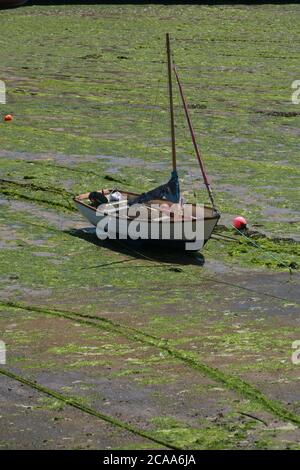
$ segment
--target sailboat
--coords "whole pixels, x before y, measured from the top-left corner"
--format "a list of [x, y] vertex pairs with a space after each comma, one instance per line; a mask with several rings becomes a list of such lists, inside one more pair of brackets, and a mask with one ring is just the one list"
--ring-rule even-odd
[[[202, 156], [198, 146], [183, 89], [176, 67], [171, 54], [169, 33], [166, 37], [170, 120], [172, 159], [172, 169], [170, 181], [145, 193], [135, 193], [123, 190], [109, 189], [102, 189], [78, 195], [74, 198], [75, 205], [81, 214], [93, 225], [97, 227], [97, 236], [102, 239], [123, 239], [141, 240], [146, 243], [163, 244], [168, 248], [173, 246], [187, 250], [197, 251], [202, 249], [205, 244], [210, 238], [214, 229], [221, 215], [216, 207], [209, 181], [205, 170]], [[207, 191], [211, 204], [190, 204], [181, 197], [177, 170], [173, 96], [172, 73], [175, 76], [196, 155]]]

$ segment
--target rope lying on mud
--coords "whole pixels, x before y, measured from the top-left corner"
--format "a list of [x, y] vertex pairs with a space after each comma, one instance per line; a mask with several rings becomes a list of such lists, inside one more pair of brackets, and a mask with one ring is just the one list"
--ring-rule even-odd
[[223, 234], [217, 234], [213, 233], [211, 236], [211, 238], [218, 240], [227, 241], [231, 241], [236, 242], [240, 244], [241, 244], [241, 241], [233, 237], [227, 236]]
[[[227, 285], [231, 287], [243, 290], [250, 292], [262, 297], [267, 297], [286, 302], [291, 302], [295, 304], [300, 304], [300, 301], [295, 300], [279, 296], [279, 295], [258, 291], [252, 288], [232, 283], [228, 281], [221, 280], [214, 277], [205, 277], [205, 281], [212, 282], [218, 284], [222, 284]], [[56, 228], [41, 224], [33, 223], [26, 220], [26, 224], [27, 224], [41, 228], [45, 230], [50, 230], [61, 235], [65, 235], [67, 238], [70, 234], [66, 231], [63, 231]], [[80, 269], [95, 269], [101, 267], [111, 267], [122, 262], [128, 262], [136, 260], [133, 257], [132, 259], [124, 260], [111, 263], [107, 263], [102, 265], [87, 266]], [[155, 267], [163, 267], [172, 271], [182, 272], [185, 270], [182, 268], [176, 266], [178, 265], [165, 264], [161, 265], [155, 264], [154, 268]], [[131, 247], [126, 247], [128, 252], [132, 251], [136, 254], [140, 255], [153, 263], [157, 263], [154, 259], [146, 256], [140, 253]], [[197, 287], [200, 285], [195, 283], [196, 284], [189, 284], [189, 286], [193, 286]], [[139, 266], [145, 268], [152, 268], [153, 265], [149, 266]], [[147, 290], [147, 285], [142, 288]], [[199, 263], [202, 267], [203, 262]], [[136, 268], [137, 266], [132, 267]]]
[[[273, 298], [279, 300], [288, 302], [292, 302], [296, 304], [300, 304], [300, 302], [296, 301], [273, 294], [262, 292], [257, 291], [254, 289], [225, 281], [222, 281], [214, 277], [205, 277], [205, 281], [212, 282], [219, 284], [223, 284], [232, 287], [251, 292], [256, 294], [257, 295]], [[154, 263], [157, 263], [154, 259], [144, 255], [138, 251], [131, 247], [126, 247], [128, 251], [131, 251]], [[189, 284], [189, 286], [196, 285], [194, 286], [199, 286], [199, 284]]]
[[[62, 188], [48, 187], [39, 186], [35, 184], [31, 183], [23, 183], [16, 181], [1, 178], [0, 181], [5, 186], [0, 188], [0, 192], [5, 195], [9, 197], [9, 196], [15, 199], [20, 199], [27, 200], [32, 202], [45, 204], [49, 206], [59, 207], [68, 211], [73, 212], [77, 212], [76, 208], [72, 205], [69, 198], [74, 196], [73, 193], [67, 191]], [[61, 203], [61, 202], [39, 197], [38, 198], [24, 193], [14, 192], [8, 188], [11, 186], [15, 186], [15, 187], [28, 189], [36, 192], [40, 191], [46, 193], [51, 193], [56, 194], [63, 198], [66, 202], [66, 204]]]
[[259, 296], [272, 298], [275, 299], [286, 302], [290, 302], [299, 305], [300, 301], [298, 301], [283, 297], [273, 294], [258, 291], [249, 287], [243, 286], [226, 281], [222, 281], [218, 279], [211, 277], [207, 277], [205, 280], [219, 284], [223, 284], [226, 285], [253, 293]]
[[8, 301], [0, 301], [0, 306], [40, 313], [47, 315], [64, 318], [99, 329], [116, 333], [131, 341], [136, 341], [156, 348], [161, 351], [165, 352], [173, 358], [217, 382], [221, 383], [234, 392], [239, 394], [243, 397], [249, 399], [281, 419], [292, 422], [300, 428], [300, 416], [285, 408], [284, 404], [279, 401], [269, 398], [254, 386], [240, 378], [222, 371], [199, 361], [195, 356], [195, 354], [171, 347], [166, 339], [153, 336], [135, 328], [115, 322], [107, 318], [55, 309], [50, 309], [34, 306], [24, 304], [23, 303]]
[[[71, 206], [68, 206], [59, 202], [54, 201], [50, 201], [47, 199], [40, 198], [36, 198], [23, 194], [21, 194], [17, 193], [19, 194], [14, 194], [14, 199], [20, 199], [32, 202], [45, 204], [46, 205], [57, 208], [58, 207], [67, 211], [73, 212], [77, 212], [76, 208]], [[1, 189], [0, 192], [6, 196], [11, 196], [11, 192], [10, 191], [5, 189]]]
[[[296, 304], [300, 304], [300, 301], [295, 300], [279, 296], [279, 295], [258, 291], [249, 287], [243, 286], [229, 282], [229, 281], [220, 280], [214, 277], [205, 277], [205, 281], [212, 282], [218, 284], [222, 284], [227, 285], [231, 287], [243, 290], [250, 292], [262, 297], [267, 297], [286, 302], [292, 302]], [[46, 225], [26, 221], [26, 225], [27, 224], [41, 228], [45, 230], [50, 230], [61, 235], [65, 235], [67, 238], [70, 234], [66, 231], [63, 231], [59, 229]], [[135, 250], [134, 248], [126, 246], [126, 247], [127, 251], [132, 252], [136, 254], [153, 263], [158, 263], [154, 259], [147, 256]], [[91, 267], [87, 266], [80, 269], [89, 269], [101, 267], [113, 267], [113, 265], [121, 263], [121, 261], [117, 261], [119, 262], [107, 263], [104, 265], [95, 265]], [[167, 269], [173, 270], [177, 272], [182, 272], [185, 270], [183, 268], [179, 268], [175, 265], [167, 264], [161, 265]], [[199, 286], [199, 284], [188, 284], [191, 286]], [[123, 260], [126, 261], [134, 261], [134, 258], [129, 260]], [[144, 268], [148, 268], [148, 266], [140, 266]], [[156, 264], [155, 267], [159, 267], [161, 266]], [[199, 263], [202, 267], [203, 262]], [[147, 287], [145, 286], [142, 288], [147, 289]], [[122, 244], [124, 248], [126, 245]], [[118, 243], [121, 245], [121, 242]]]
[[238, 413], [242, 415], [250, 418], [254, 420], [258, 421], [262, 423], [267, 427], [269, 425], [265, 422], [267, 421], [262, 420], [262, 419], [255, 416], [251, 414], [239, 411]]
[[[241, 235], [242, 235], [244, 239], [246, 239], [248, 243], [250, 242], [253, 246], [264, 251], [265, 251], [263, 247], [257, 243], [255, 242], [242, 231], [235, 227], [234, 227], [237, 232]], [[284, 260], [276, 256], [268, 250], [267, 250], [269, 255], [278, 263], [284, 266], [289, 269], [290, 274], [292, 274], [292, 266], [291, 266]]]
[[139, 429], [103, 413], [84, 405], [75, 399], [62, 394], [56, 391], [28, 379], [22, 376], [16, 374], [6, 369], [0, 368], [0, 374], [24, 384], [34, 389], [60, 401], [67, 405], [77, 409], [85, 413], [96, 417], [112, 425], [127, 431], [133, 434], [144, 438], [169, 449], [182, 450], [182, 447], [176, 446], [154, 436], [150, 433]]
[[[85, 175], [89, 175], [97, 177], [99, 180], [99, 173], [95, 171], [84, 169], [77, 168], [69, 166], [56, 164], [51, 162], [52, 163], [47, 163], [43, 161], [27, 160], [26, 163], [31, 164], [43, 166], [51, 168], [56, 168], [64, 170], [78, 173], [82, 173]], [[108, 174], [106, 174], [102, 176], [106, 180], [111, 181], [122, 184], [126, 184], [128, 186], [132, 187], [132, 185], [128, 183], [128, 182]], [[24, 163], [24, 160], [14, 160], [20, 162]]]
[[64, 189], [65, 188], [59, 188], [48, 186], [40, 186], [33, 183], [25, 183], [18, 181], [1, 178], [0, 177], [0, 182], [6, 184], [14, 185], [15, 186], [29, 188], [35, 191], [41, 191], [50, 192], [58, 194], [65, 196], [66, 195], [71, 197], [72, 196], [73, 198], [73, 193]]
[[[269, 250], [267, 250], [257, 243], [251, 238], [247, 236], [244, 232], [234, 227], [237, 232], [249, 243], [253, 246], [265, 252], [278, 263], [278, 266], [284, 267], [288, 269], [291, 276], [294, 270], [298, 269], [296, 263], [288, 263], [281, 258], [275, 255]], [[239, 244], [243, 244], [243, 242], [239, 239], [222, 234], [216, 233], [218, 234], [212, 234], [211, 238], [218, 240], [226, 241], [235, 242]], [[294, 239], [282, 239], [282, 241], [286, 241], [295, 243]], [[273, 238], [272, 241], [281, 241], [281, 239], [278, 240]]]

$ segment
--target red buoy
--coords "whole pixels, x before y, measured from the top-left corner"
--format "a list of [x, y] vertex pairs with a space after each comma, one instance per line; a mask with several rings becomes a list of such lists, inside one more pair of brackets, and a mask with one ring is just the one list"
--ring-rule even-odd
[[11, 114], [7, 114], [6, 116], [5, 114], [4, 120], [7, 121], [12, 121], [13, 120], [13, 116]]
[[241, 216], [237, 216], [239, 217], [235, 217], [232, 222], [233, 225], [236, 229], [241, 230], [245, 229], [247, 225], [247, 222], [245, 218]]

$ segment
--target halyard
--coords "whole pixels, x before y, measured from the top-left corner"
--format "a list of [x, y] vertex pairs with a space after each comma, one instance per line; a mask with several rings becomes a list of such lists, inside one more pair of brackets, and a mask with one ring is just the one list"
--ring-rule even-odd
[[[292, 83], [299, 78], [299, 5], [213, 6], [180, 6], [29, 5], [17, 9], [0, 11], [0, 19], [6, 33], [0, 37], [0, 79], [6, 83], [7, 105], [1, 105], [1, 117], [10, 112], [14, 120], [0, 123], [1, 213], [1, 285], [0, 340], [6, 344], [7, 360], [1, 368], [0, 448], [132, 449], [151, 448], [202, 449], [238, 448], [295, 449], [300, 448], [300, 366], [292, 362], [293, 342], [300, 340], [299, 309], [299, 139], [300, 105], [291, 103]], [[210, 240], [201, 255], [132, 250], [122, 243], [100, 243], [73, 206], [72, 195], [107, 186], [143, 191], [168, 180], [170, 165], [169, 119], [167, 107], [164, 37], [167, 30], [171, 35], [175, 60], [183, 80], [195, 127], [222, 218], [220, 224], [229, 227], [232, 216], [243, 214], [258, 231], [258, 249], [242, 239], [240, 243], [218, 238]], [[177, 93], [175, 110], [180, 182], [186, 197], [201, 200], [205, 195]], [[220, 228], [217, 234], [237, 237], [232, 229]]]

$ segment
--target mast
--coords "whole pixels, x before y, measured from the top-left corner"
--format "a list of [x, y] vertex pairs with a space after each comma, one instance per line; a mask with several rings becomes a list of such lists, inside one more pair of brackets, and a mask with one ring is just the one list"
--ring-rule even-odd
[[214, 200], [210, 185], [205, 169], [200, 150], [197, 144], [194, 130], [192, 124], [186, 100], [184, 94], [182, 86], [174, 63], [173, 66], [173, 70], [176, 78], [180, 93], [185, 113], [189, 128], [193, 143], [195, 152], [197, 157], [202, 174], [204, 182], [206, 186], [210, 200], [215, 211], [217, 211]]
[[171, 129], [172, 149], [172, 160], [173, 172], [177, 171], [176, 166], [176, 149], [175, 134], [174, 115], [173, 102], [172, 79], [172, 61], [171, 57], [170, 44], [169, 33], [166, 33], [166, 44], [168, 64], [168, 74], [169, 96], [170, 118]]

